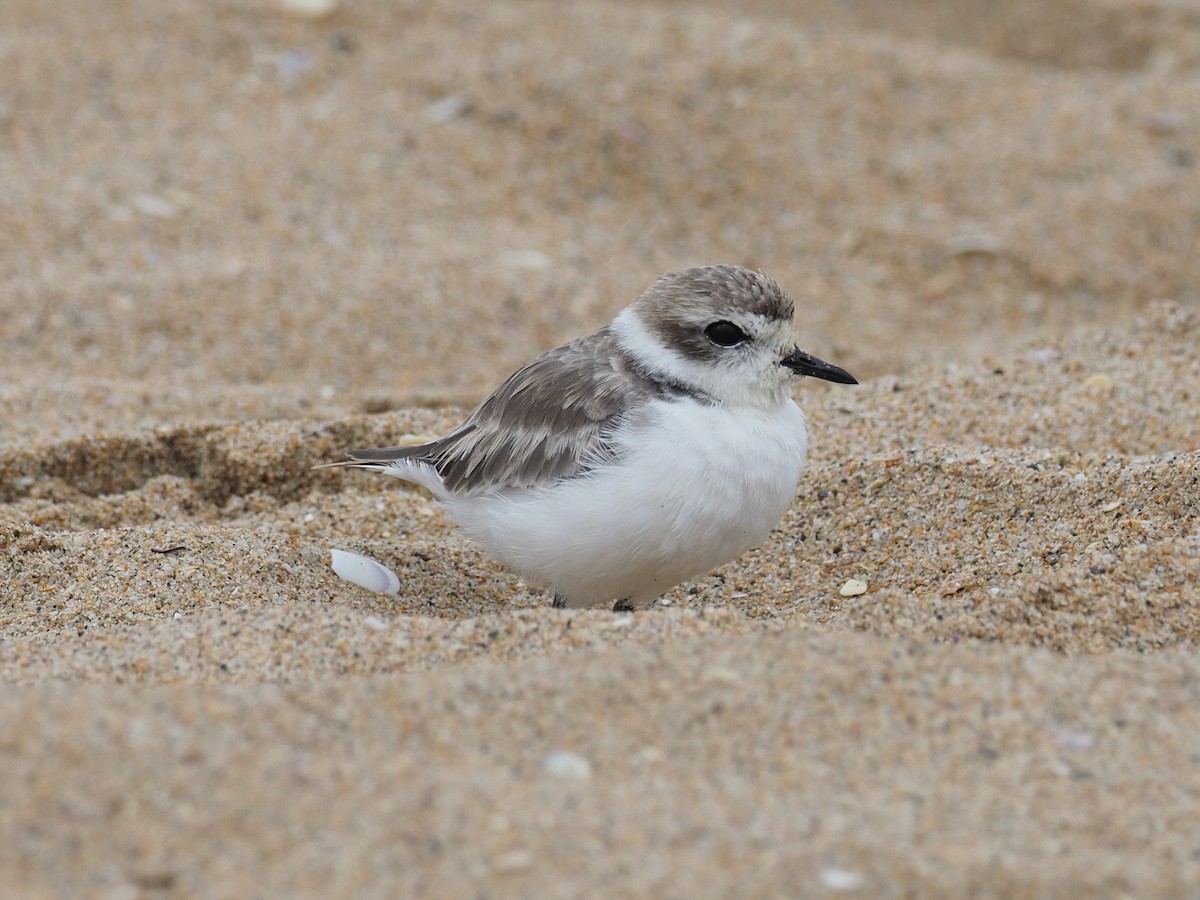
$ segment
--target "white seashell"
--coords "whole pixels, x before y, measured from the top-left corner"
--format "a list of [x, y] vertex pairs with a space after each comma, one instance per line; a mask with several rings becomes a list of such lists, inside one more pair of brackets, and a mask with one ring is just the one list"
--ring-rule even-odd
[[398, 594], [400, 587], [399, 579], [394, 572], [371, 558], [347, 551], [331, 548], [331, 564], [334, 571], [339, 577], [372, 591], [392, 595]]
[[839, 594], [844, 597], [858, 596], [864, 594], [868, 589], [868, 584], [862, 580], [850, 578], [839, 588]]

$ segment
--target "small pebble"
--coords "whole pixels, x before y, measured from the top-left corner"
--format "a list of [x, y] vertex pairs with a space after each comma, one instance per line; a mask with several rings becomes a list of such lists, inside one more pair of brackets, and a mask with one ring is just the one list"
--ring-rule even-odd
[[503, 265], [515, 268], [531, 270], [543, 270], [549, 268], [552, 263], [551, 258], [544, 253], [534, 250], [510, 251], [501, 254], [499, 262]]
[[592, 766], [589, 760], [582, 756], [569, 751], [555, 751], [544, 757], [541, 763], [542, 770], [552, 776], [565, 779], [580, 780], [589, 780], [592, 776]]
[[730, 684], [737, 684], [742, 680], [740, 674], [733, 669], [723, 666], [711, 666], [705, 670], [705, 676], [708, 681]]
[[1112, 377], [1103, 373], [1098, 373], [1089, 376], [1083, 381], [1084, 386], [1089, 392], [1096, 393], [1103, 393], [1110, 392], [1115, 388], [1115, 383]]
[[861, 580], [852, 578], [846, 581], [839, 589], [839, 594], [844, 597], [858, 596], [864, 594], [868, 589], [868, 584]]
[[823, 869], [820, 875], [822, 885], [830, 890], [842, 892], [854, 891], [862, 887], [864, 881], [863, 876], [859, 873], [839, 868]]
[[163, 219], [173, 219], [177, 214], [177, 207], [166, 199], [148, 194], [139, 194], [130, 199], [131, 205], [139, 212], [149, 217]]
[[524, 871], [532, 867], [534, 860], [533, 854], [527, 849], [519, 848], [507, 852], [497, 857], [492, 861], [491, 870], [498, 874], [509, 874]]
[[280, 5], [285, 11], [297, 16], [314, 20], [328, 18], [337, 10], [338, 0], [280, 0]]
[[427, 106], [425, 110], [426, 119], [436, 124], [444, 124], [461, 117], [470, 111], [471, 105], [469, 98], [461, 94], [454, 94], [445, 97]]

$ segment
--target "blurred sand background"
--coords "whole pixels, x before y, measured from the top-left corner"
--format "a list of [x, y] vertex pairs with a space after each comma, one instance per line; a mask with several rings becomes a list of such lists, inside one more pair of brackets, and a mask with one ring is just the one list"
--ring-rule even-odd
[[[1196, 896], [1200, 891], [1200, 314], [1200, 5], [1179, 0], [550, 3], [348, 0], [320, 19], [262, 0], [89, 4], [7, 0], [0, 7], [0, 828], [0, 877], [6, 896], [864, 896]], [[807, 349], [858, 374], [861, 388], [801, 385], [814, 453], [792, 510], [767, 545], [635, 616], [563, 611], [459, 538], [425, 495], [369, 474], [310, 470], [348, 448], [439, 432], [521, 362], [604, 322], [664, 270], [733, 261], [767, 270], [794, 294]], [[335, 578], [327, 562], [330, 546], [371, 554], [400, 574], [400, 596], [373, 595]], [[869, 585], [858, 597], [838, 593], [850, 578]]]

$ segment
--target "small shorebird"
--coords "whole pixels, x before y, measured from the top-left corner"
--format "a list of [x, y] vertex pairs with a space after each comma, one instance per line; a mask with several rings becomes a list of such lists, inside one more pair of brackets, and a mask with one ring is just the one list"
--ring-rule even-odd
[[349, 451], [346, 460], [329, 464], [381, 471], [428, 489], [465, 533], [495, 559], [553, 591], [559, 608], [614, 604], [615, 611], [644, 608], [671, 587], [733, 559], [763, 541], [790, 506], [808, 448], [804, 415], [789, 394], [798, 375], [847, 384], [858, 383], [846, 371], [801, 351], [795, 341], [792, 300], [769, 276], [737, 266], [719, 265], [663, 275], [606, 326], [536, 358], [504, 381], [456, 430], [434, 441], [414, 446]]

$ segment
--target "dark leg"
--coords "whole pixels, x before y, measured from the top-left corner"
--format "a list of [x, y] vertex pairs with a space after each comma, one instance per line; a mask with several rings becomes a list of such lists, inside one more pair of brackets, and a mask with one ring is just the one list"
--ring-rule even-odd
[[559, 594], [555, 594], [552, 603], [552, 608], [559, 609], [565, 609], [567, 606], [566, 598]]
[[613, 613], [633, 613], [635, 609], [629, 598], [626, 598], [615, 602], [612, 608]]

